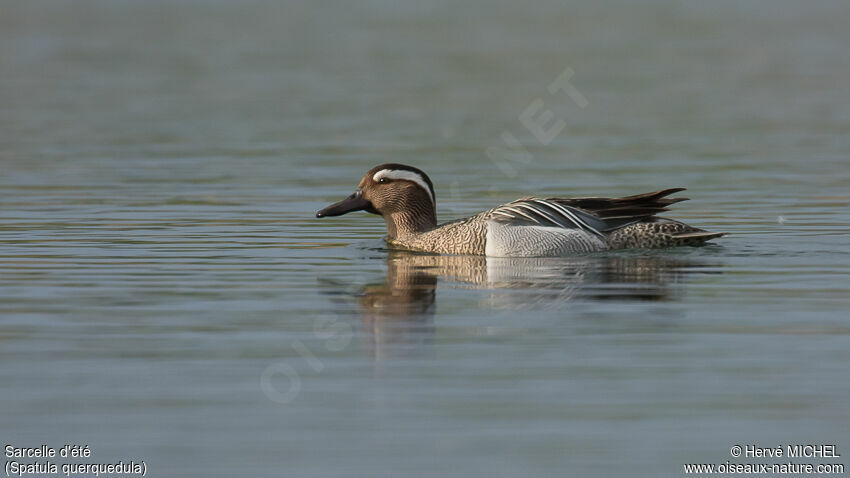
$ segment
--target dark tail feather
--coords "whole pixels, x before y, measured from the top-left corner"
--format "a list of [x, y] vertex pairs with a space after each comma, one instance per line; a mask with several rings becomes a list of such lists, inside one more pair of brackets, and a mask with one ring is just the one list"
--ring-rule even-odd
[[669, 188], [663, 190], [618, 198], [618, 200], [623, 201], [653, 201], [658, 199], [663, 198], [672, 194], [686, 190], [686, 188]]

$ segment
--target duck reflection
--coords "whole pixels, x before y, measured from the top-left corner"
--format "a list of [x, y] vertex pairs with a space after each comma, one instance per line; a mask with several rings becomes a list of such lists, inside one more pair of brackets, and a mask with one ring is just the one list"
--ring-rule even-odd
[[430, 343], [434, 335], [434, 321], [436, 290], [439, 275], [431, 273], [427, 265], [423, 266], [411, 260], [415, 256], [407, 253], [407, 258], [391, 252], [388, 262], [386, 280], [379, 284], [365, 286], [358, 296], [358, 301], [362, 326], [369, 331], [368, 352], [377, 360], [381, 359], [388, 349], [385, 345], [392, 343], [395, 355], [409, 355], [429, 352], [430, 348], [420, 346]]
[[[370, 353], [379, 360], [391, 343], [395, 355], [405, 350], [420, 353], [428, 349], [418, 346], [432, 341], [435, 329], [433, 320], [436, 308], [437, 283], [441, 281], [453, 288], [468, 288], [483, 291], [475, 294], [478, 306], [485, 309], [519, 309], [561, 308], [573, 300], [664, 301], [673, 300], [682, 288], [674, 286], [693, 273], [716, 273], [718, 267], [664, 254], [641, 255], [617, 253], [564, 258], [498, 258], [479, 256], [460, 256], [432, 255], [402, 251], [388, 251], [386, 280], [344, 294], [356, 297], [357, 311], [362, 329], [368, 332]], [[329, 293], [334, 289], [345, 289], [343, 285], [337, 284], [324, 290]]]

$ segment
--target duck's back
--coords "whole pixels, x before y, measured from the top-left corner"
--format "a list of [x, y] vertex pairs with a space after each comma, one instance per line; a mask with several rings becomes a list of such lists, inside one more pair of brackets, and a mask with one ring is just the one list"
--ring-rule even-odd
[[531, 201], [537, 199], [525, 199], [516, 201], [470, 217], [443, 224], [433, 230], [419, 234], [390, 241], [390, 246], [406, 249], [445, 254], [459, 254], [482, 255], [494, 257], [555, 257], [587, 252], [605, 250], [609, 248], [602, 234], [597, 234], [551, 222], [529, 222], [523, 217], [517, 218], [505, 215], [517, 210], [524, 201]]
[[620, 198], [523, 198], [471, 217], [447, 223], [429, 231], [389, 241], [393, 247], [444, 254], [467, 254], [500, 257], [550, 257], [613, 249], [670, 247], [686, 245], [698, 245], [724, 234], [708, 232], [677, 221], [656, 216], [670, 205], [686, 199], [665, 197], [683, 189], [669, 189], [645, 194]]

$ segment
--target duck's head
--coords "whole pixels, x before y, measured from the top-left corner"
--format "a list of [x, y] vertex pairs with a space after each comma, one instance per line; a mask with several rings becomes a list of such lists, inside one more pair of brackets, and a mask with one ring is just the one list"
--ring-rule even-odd
[[315, 217], [338, 216], [351, 212], [362, 210], [383, 216], [387, 223], [389, 237], [395, 238], [408, 233], [424, 232], [436, 227], [436, 208], [433, 184], [428, 176], [418, 168], [401, 164], [390, 163], [377, 166], [369, 170], [360, 182], [356, 190], [348, 197], [317, 212]]

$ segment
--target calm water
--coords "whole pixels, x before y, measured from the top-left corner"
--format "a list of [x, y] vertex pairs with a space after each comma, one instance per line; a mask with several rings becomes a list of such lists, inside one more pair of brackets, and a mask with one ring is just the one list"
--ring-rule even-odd
[[[684, 462], [726, 462], [732, 444], [833, 443], [850, 456], [850, 210], [850, 6], [845, 2], [621, 2], [543, 2], [531, 7], [509, 2], [359, 2], [359, 6], [291, 2], [105, 1], [3, 2], [0, 14], [0, 438], [16, 446], [89, 444], [98, 462], [145, 460], [150, 476], [436, 476], [440, 475], [681, 476]], [[460, 217], [527, 194], [622, 195], [682, 185], [690, 198], [671, 214], [695, 225], [732, 234], [705, 248], [517, 261], [389, 253], [383, 246], [381, 219], [363, 213], [317, 221], [314, 211], [349, 194], [367, 168], [388, 160], [419, 165], [435, 180], [440, 219]], [[550, 144], [541, 144], [518, 119], [537, 98], [566, 126]], [[504, 131], [525, 145], [527, 161], [498, 166], [484, 151], [505, 146]], [[546, 88], [569, 68], [573, 96]]]

